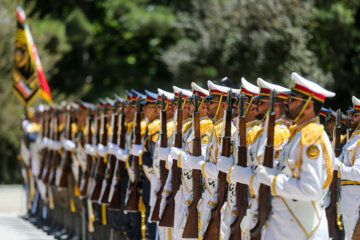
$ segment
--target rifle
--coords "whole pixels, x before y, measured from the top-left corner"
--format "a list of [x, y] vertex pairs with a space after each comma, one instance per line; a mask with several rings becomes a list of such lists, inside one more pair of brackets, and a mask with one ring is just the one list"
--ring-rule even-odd
[[[57, 180], [59, 180], [56, 185], [60, 188], [67, 188], [68, 186], [68, 174], [70, 173], [71, 169], [72, 152], [70, 151], [66, 151], [66, 155], [62, 162], [61, 161], [60, 178]], [[73, 122], [72, 110], [71, 105], [68, 110], [66, 135], [66, 139], [71, 140], [72, 138], [72, 126], [71, 126]]]
[[[203, 239], [209, 240], [210, 239], [220, 239], [220, 230], [221, 212], [221, 208], [226, 200], [227, 190], [226, 172], [219, 171], [218, 176], [218, 182], [217, 201], [216, 205], [211, 211], [211, 215], [209, 223], [204, 234]], [[232, 112], [231, 97], [232, 93], [230, 89], [227, 98], [227, 107], [224, 122], [225, 125], [224, 130], [224, 135], [222, 138], [222, 150], [221, 155], [226, 157], [230, 157], [231, 137], [231, 128], [232, 120], [231, 122]]]
[[[165, 166], [166, 162], [165, 164], [166, 159], [160, 159], [160, 179], [161, 185], [159, 190], [156, 194], [156, 201], [151, 217], [151, 221], [160, 221], [159, 210], [160, 212], [160, 205], [162, 197], [162, 192], [166, 183], [166, 179], [168, 174], [168, 172]], [[165, 104], [165, 97], [163, 94], [161, 97], [161, 113], [160, 117], [161, 121], [160, 143], [160, 147], [164, 148], [168, 147], [167, 128], [167, 122]]]
[[[52, 167], [51, 172], [49, 178], [50, 184], [51, 186], [55, 186], [56, 184], [56, 171], [60, 163], [61, 157], [61, 155], [59, 151], [55, 151], [55, 155], [53, 156], [51, 165]], [[56, 123], [55, 134], [56, 132], [55, 140], [58, 141], [60, 140], [60, 136], [62, 131], [61, 132], [59, 128], [60, 126], [60, 118], [59, 113], [60, 115], [60, 110], [56, 110], [55, 114], [56, 118]]]
[[[197, 238], [199, 234], [198, 233], [198, 213], [197, 206], [199, 201], [201, 197], [202, 192], [201, 171], [196, 169], [192, 170], [193, 195], [193, 199], [191, 203], [188, 207], [188, 215], [182, 237], [185, 238]], [[193, 145], [192, 156], [201, 156], [201, 148], [200, 125], [200, 117], [198, 100], [198, 96], [197, 92], [194, 96], [194, 107], [193, 118], [194, 134]]]
[[[250, 232], [252, 239], [260, 239], [261, 235], [261, 230], [263, 226], [268, 218], [271, 208], [271, 192], [270, 187], [260, 183], [259, 193], [258, 208], [258, 218], [257, 223], [254, 228]], [[271, 93], [270, 102], [268, 121], [267, 136], [267, 143], [265, 147], [265, 150], [263, 166], [273, 168], [273, 156], [274, 158], [273, 151], [274, 136], [275, 120], [275, 114], [274, 110], [276, 93], [274, 89]]]
[[[130, 184], [129, 189], [129, 194], [126, 202], [125, 209], [126, 211], [135, 212], [138, 210], [138, 206], [139, 196], [138, 192], [139, 182], [139, 157], [135, 156], [133, 156], [134, 170], [134, 181]], [[141, 131], [140, 127], [141, 115], [140, 103], [140, 99], [139, 96], [136, 100], [136, 111], [134, 129], [133, 129], [135, 137], [135, 144], [140, 145], [141, 143]]]
[[[41, 178], [44, 184], [47, 184], [49, 179], [49, 176], [51, 168], [51, 161], [55, 152], [54, 150], [50, 149], [49, 148], [45, 164], [44, 165], [44, 166]], [[55, 128], [54, 119], [55, 111], [52, 109], [50, 109], [50, 117], [49, 128], [50, 134], [49, 132], [49, 137], [51, 140], [55, 140], [55, 132], [56, 132], [54, 128]]]
[[[177, 163], [177, 159], [173, 159], [172, 167], [171, 169], [172, 173], [171, 178], [171, 188], [172, 186], [171, 192], [166, 198], [166, 202], [164, 210], [162, 215], [160, 218], [159, 226], [166, 227], [174, 227], [174, 220], [175, 202], [174, 198], [179, 188], [180, 182], [180, 170]], [[180, 92], [178, 99], [178, 104], [176, 124], [176, 130], [174, 142], [174, 147], [181, 148], [182, 146], [182, 93]]]
[[[108, 200], [113, 178], [115, 168], [116, 158], [113, 154], [109, 154], [108, 160], [107, 165], [108, 163], [106, 174], [104, 180], [105, 188], [102, 189], [99, 201], [102, 204], [109, 204], [109, 200]], [[118, 120], [119, 116], [117, 110], [118, 112], [118, 106], [117, 101], [115, 101], [113, 107], [113, 112], [112, 116], [113, 120], [112, 125], [111, 131], [112, 129], [112, 138], [111, 142], [113, 143], [117, 143], [118, 133]]]
[[[238, 183], [236, 185], [236, 213], [237, 211], [236, 217], [234, 221], [230, 226], [231, 229], [230, 240], [241, 240], [241, 231], [240, 224], [242, 220], [245, 215], [248, 204], [248, 186], [244, 184]], [[244, 106], [244, 96], [245, 95], [241, 94], [239, 104], [240, 102], [240, 107], [239, 124], [238, 128], [239, 132], [240, 145], [238, 147], [238, 160], [237, 164], [242, 167], [247, 167], [247, 156], [246, 133], [246, 126]]]
[[[335, 235], [335, 227], [337, 230], [336, 218], [337, 214], [336, 209], [337, 197], [338, 171], [334, 169], [333, 174], [333, 178], [329, 189], [330, 191], [330, 203], [328, 207], [326, 209], [326, 214], [328, 221], [329, 237], [334, 239]], [[338, 157], [341, 153], [342, 149], [341, 144], [341, 111], [339, 108], [336, 113], [336, 124], [334, 132], [335, 136], [334, 135], [335, 141], [334, 151], [335, 153], [335, 157]]]
[[[116, 173], [115, 177], [113, 181], [113, 190], [109, 197], [110, 202], [109, 205], [109, 209], [116, 210], [120, 210], [121, 208], [121, 202], [120, 198], [121, 192], [121, 185], [124, 175], [125, 163], [121, 161], [117, 161]], [[118, 144], [120, 148], [125, 149], [126, 134], [125, 123], [125, 114], [124, 112], [125, 102], [123, 101], [121, 106], [120, 125], [118, 140]]]
[[[91, 201], [98, 201], [100, 195], [102, 184], [103, 178], [104, 180], [105, 168], [105, 164], [104, 160], [105, 156], [103, 157], [99, 155], [98, 158], [97, 163], [95, 167], [95, 186], [92, 192], [90, 197]], [[108, 105], [104, 104], [102, 120], [101, 125], [102, 123], [102, 129], [101, 144], [104, 146], [108, 145], [107, 144], [108, 133], [107, 128], [107, 106]]]
[[[87, 197], [88, 193], [88, 187], [89, 183], [90, 173], [92, 166], [93, 157], [91, 155], [87, 154], [87, 158], [86, 169], [84, 172], [81, 183], [80, 188], [80, 196], [84, 198], [85, 197]], [[87, 124], [87, 138], [86, 143], [88, 144], [92, 144], [92, 129], [91, 129], [93, 118], [90, 107], [88, 107]]]
[[[50, 119], [51, 121], [49, 110], [50, 112], [50, 108], [48, 111], [44, 111], [43, 113], [42, 124], [42, 139], [45, 137], [49, 137], [50, 130], [49, 132], [50, 124]], [[41, 157], [42, 155], [42, 160], [41, 162], [40, 169], [38, 177], [41, 179], [41, 177], [43, 174], [47, 157], [48, 152], [48, 148], [46, 147], [45, 146], [42, 150]]]

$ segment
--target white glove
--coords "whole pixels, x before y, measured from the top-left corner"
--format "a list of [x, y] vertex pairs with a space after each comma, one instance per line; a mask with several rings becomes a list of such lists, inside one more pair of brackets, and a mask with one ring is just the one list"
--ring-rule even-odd
[[129, 153], [128, 149], [126, 149], [118, 148], [117, 153], [116, 151], [116, 156], [118, 160], [125, 162], [129, 154]]
[[244, 167], [236, 165], [232, 167], [232, 170], [230, 175], [229, 178], [232, 184], [233, 183], [239, 182], [240, 183], [249, 185], [251, 177], [254, 173], [252, 169], [252, 167], [246, 166], [248, 167]]
[[158, 150], [158, 158], [161, 160], [166, 160], [168, 155], [170, 154], [170, 148], [168, 147], [159, 147]]
[[338, 171], [338, 168], [341, 163], [337, 157], [334, 158], [333, 170]]
[[218, 170], [223, 172], [226, 173], [228, 172], [230, 168], [233, 164], [234, 160], [233, 162], [233, 156], [227, 157], [220, 155], [219, 157], [218, 155], [217, 168]]
[[171, 158], [177, 160], [178, 160], [178, 158], [180, 154], [183, 150], [181, 148], [171, 147], [171, 152], [170, 150]]
[[57, 151], [61, 148], [61, 142], [59, 141], [53, 140], [52, 143], [51, 149]]
[[108, 145], [108, 153], [112, 155], [116, 156], [117, 152], [119, 148], [120, 147], [116, 144], [109, 142]]
[[138, 157], [140, 156], [143, 150], [143, 145], [141, 145], [133, 144], [131, 150], [131, 154]]
[[66, 151], [71, 151], [76, 148], [74, 147], [76, 146], [74, 142], [68, 139], [67, 139], [63, 141], [63, 146]]
[[101, 144], [98, 144], [98, 150], [97, 148], [98, 152], [98, 155], [101, 157], [105, 157], [106, 152], [108, 151], [108, 147]]
[[93, 156], [95, 157], [97, 153], [97, 149], [95, 145], [87, 144], [84, 145], [86, 154], [91, 155], [89, 156]]
[[48, 147], [49, 142], [49, 138], [46, 137], [42, 138], [42, 139], [40, 143], [41, 148], [44, 148]]
[[202, 165], [204, 162], [204, 158], [201, 154], [201, 156], [197, 156], [189, 155], [188, 161], [187, 163], [187, 167], [188, 165], [190, 169], [194, 169], [201, 170]]
[[277, 170], [275, 168], [271, 168], [265, 167], [261, 165], [259, 165], [255, 168], [255, 172], [257, 175], [260, 183], [264, 184], [268, 186], [271, 186], [273, 178], [277, 174]]

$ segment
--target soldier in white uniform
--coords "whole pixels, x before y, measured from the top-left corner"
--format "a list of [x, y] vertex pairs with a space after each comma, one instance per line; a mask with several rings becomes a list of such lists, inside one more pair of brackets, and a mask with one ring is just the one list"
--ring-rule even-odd
[[[183, 195], [184, 187], [185, 187], [184, 180], [188, 174], [191, 174], [191, 171], [185, 170], [181, 172], [181, 180], [180, 187], [178, 191], [175, 196], [174, 228], [170, 231], [168, 228], [167, 240], [171, 232], [172, 239], [181, 239], [182, 233], [181, 227], [182, 213], [183, 215], [182, 209], [185, 204]], [[191, 130], [191, 116], [192, 112], [190, 107], [185, 107], [188, 102], [188, 98], [193, 95], [191, 91], [179, 88], [180, 87], [173, 86], [174, 93], [176, 100], [179, 96], [180, 92], [182, 93], [182, 146], [185, 146], [186, 140]], [[173, 158], [169, 154], [167, 163], [169, 171], [162, 195], [162, 197], [159, 214], [161, 219], [166, 203], [166, 199], [168, 195], [172, 190], [172, 182], [171, 184], [172, 174], [171, 167], [173, 162]], [[174, 125], [174, 129], [173, 133], [177, 132], [176, 131], [176, 126]], [[174, 119], [174, 124], [176, 123], [176, 119]], [[176, 103], [173, 108], [177, 107]], [[177, 100], [173, 101], [177, 103]], [[173, 146], [173, 143], [170, 145]]]
[[360, 153], [359, 149], [360, 143], [360, 100], [354, 96], [352, 97], [353, 109], [349, 112], [351, 124], [354, 130], [350, 138], [343, 148], [340, 156], [335, 160], [334, 169], [338, 171], [338, 178], [341, 179], [339, 213], [342, 214], [345, 231], [346, 239], [351, 239], [356, 225], [359, 220], [360, 192], [357, 186], [360, 184]]
[[[214, 125], [212, 133], [211, 133], [206, 155], [197, 157], [190, 155], [188, 162], [189, 168], [201, 170], [204, 178], [205, 185], [205, 189], [202, 195], [202, 198], [199, 203], [198, 208], [200, 219], [200, 231], [199, 233], [201, 239], [205, 232], [210, 219], [211, 211], [217, 201], [217, 191], [218, 185], [217, 181], [218, 171], [217, 166], [218, 158], [221, 153], [221, 146], [224, 123], [223, 122], [225, 110], [227, 105], [226, 102], [227, 95], [230, 88], [217, 85], [210, 81], [208, 81], [209, 95], [206, 99], [206, 102], [208, 117], [214, 121]], [[231, 131], [232, 138], [235, 133], [235, 126], [232, 124]], [[234, 94], [241, 92], [239, 90], [231, 89]]]
[[[175, 223], [179, 225], [176, 229], [176, 235], [177, 239], [182, 239], [183, 231], [187, 220], [188, 214], [188, 207], [191, 203], [193, 199], [193, 183], [191, 168], [188, 163], [188, 160], [193, 151], [193, 146], [194, 132], [192, 128], [187, 137], [184, 147], [180, 149], [181, 148], [171, 147], [171, 159], [178, 159], [178, 164], [182, 169], [182, 182], [183, 186], [180, 190], [182, 195], [181, 201], [178, 202], [179, 206], [177, 206], [179, 213]], [[204, 97], [208, 96], [209, 93], [208, 90], [202, 88], [195, 83], [193, 81], [191, 84], [192, 88], [193, 96], [197, 93], [201, 100], [199, 104], [200, 126], [201, 148], [201, 154], [205, 157], [207, 146], [210, 139], [210, 135], [212, 131], [213, 125], [212, 121], [207, 117], [207, 109], [204, 103]]]
[[334, 159], [334, 154], [329, 139], [326, 134], [323, 127], [319, 122], [318, 115], [326, 97], [332, 97], [336, 94], [326, 90], [317, 84], [306, 79], [295, 73], [292, 74], [292, 92], [289, 100], [285, 102], [286, 115], [297, 124], [290, 128], [290, 136], [280, 154], [276, 168], [269, 168], [259, 165], [256, 169], [256, 174], [255, 178], [262, 184], [270, 186], [273, 198], [271, 202], [272, 208], [267, 227], [263, 239], [274, 239], [278, 240], [285, 239], [328, 239], [328, 228], [325, 210], [325, 200], [328, 189], [332, 179], [332, 166]]
[[257, 102], [255, 109], [257, 113], [256, 118], [261, 121], [261, 126], [255, 126], [247, 132], [247, 144], [249, 145], [248, 152], [248, 163], [249, 167], [245, 168], [236, 165], [228, 159], [221, 159], [219, 166], [224, 170], [228, 169], [228, 180], [232, 183], [240, 182], [249, 185], [250, 189], [250, 196], [249, 200], [250, 210], [244, 218], [242, 224], [243, 238], [248, 238], [250, 229], [256, 225], [257, 219], [257, 210], [258, 206], [257, 202], [258, 192], [260, 185], [259, 181], [255, 178], [255, 175], [252, 169], [263, 162], [264, 153], [266, 141], [266, 134], [264, 134], [264, 121], [269, 108], [269, 98], [272, 90], [276, 90], [277, 94], [275, 102], [275, 117], [276, 121], [275, 125], [274, 154], [275, 160], [277, 160], [278, 155], [283, 146], [284, 142], [288, 137], [288, 130], [282, 122], [282, 116], [284, 113], [283, 101], [288, 98], [288, 94], [291, 90], [268, 82], [258, 77], [257, 82], [259, 89], [259, 95], [255, 98]]

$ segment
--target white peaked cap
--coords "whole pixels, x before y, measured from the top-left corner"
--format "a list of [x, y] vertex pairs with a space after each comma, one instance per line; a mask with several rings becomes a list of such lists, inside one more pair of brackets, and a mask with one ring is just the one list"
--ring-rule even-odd
[[246, 95], [255, 96], [259, 94], [259, 90], [258, 86], [254, 85], [249, 82], [243, 77], [241, 79], [241, 93], [245, 94]]
[[326, 97], [334, 97], [336, 93], [327, 90], [322, 87], [316, 83], [304, 78], [294, 71], [291, 75], [291, 89], [295, 91], [299, 92], [308, 96], [310, 96], [319, 101], [324, 102]]
[[209, 91], [209, 95], [220, 95], [227, 96], [228, 91], [231, 90], [233, 94], [238, 94], [240, 93], [240, 89], [235, 89], [224, 86], [221, 86], [213, 83], [212, 81], [208, 80], [207, 83]]
[[291, 90], [289, 89], [276, 84], [271, 83], [266, 81], [261, 78], [257, 78], [257, 84], [260, 89], [260, 93], [259, 94], [263, 96], [270, 96], [271, 91], [274, 90], [276, 91], [277, 97], [287, 99]]
[[201, 87], [194, 82], [192, 82], [191, 85], [194, 96], [196, 92], [200, 97], [205, 97], [209, 95], [209, 91]]
[[353, 109], [357, 111], [360, 111], [360, 99], [359, 99], [354, 96], [352, 96]]
[[182, 98], [186, 98], [192, 96], [192, 92], [188, 90], [179, 88], [180, 87], [173, 86], [174, 93], [175, 97], [178, 97], [180, 92], [182, 92]]
[[157, 90], [158, 96], [158, 100], [161, 101], [161, 96], [164, 95], [165, 97], [165, 101], [172, 101], [173, 98], [174, 100], [174, 94], [163, 90], [159, 88]]

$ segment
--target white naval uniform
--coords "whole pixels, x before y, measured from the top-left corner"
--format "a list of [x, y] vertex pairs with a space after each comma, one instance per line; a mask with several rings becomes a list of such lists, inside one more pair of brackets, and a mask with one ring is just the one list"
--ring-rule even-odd
[[360, 184], [360, 131], [356, 130], [352, 135], [348, 142], [344, 146], [341, 154], [338, 158], [341, 163], [339, 164], [338, 169], [338, 176], [341, 180], [340, 197], [339, 213], [342, 214], [345, 231], [346, 238], [351, 239], [354, 229], [359, 218], [360, 197], [360, 193], [358, 185]]
[[[179, 232], [181, 228], [177, 224], [179, 218], [180, 218], [179, 214], [181, 214], [179, 207], [183, 207], [183, 203], [179, 205], [179, 202], [182, 202], [182, 192], [180, 187], [175, 196], [174, 200], [175, 200], [174, 223], [174, 227], [172, 228], [163, 227], [159, 227], [160, 239], [181, 239], [182, 233], [179, 237], [176, 232]], [[165, 185], [163, 190], [161, 203], [160, 206], [159, 216], [161, 217], [165, 208], [167, 196], [171, 193], [172, 189], [171, 178], [172, 180], [172, 166], [173, 160], [169, 154], [167, 162], [168, 174]], [[182, 146], [186, 145], [185, 144], [185, 140], [186, 132], [191, 128], [186, 128], [191, 126], [191, 118], [188, 119], [183, 121], [183, 126]], [[174, 121], [174, 127], [173, 134], [171, 140], [171, 146], [173, 146], [174, 141], [174, 137], [176, 133], [176, 121]]]
[[290, 130], [290, 137], [280, 154], [277, 169], [277, 174], [272, 177], [271, 191], [273, 196], [271, 203], [272, 207], [272, 212], [268, 221], [268, 226], [263, 239], [270, 240], [293, 239], [291, 240], [304, 239], [329, 239], [327, 220], [325, 212], [325, 201], [328, 189], [332, 179], [332, 165], [334, 161], [334, 154], [328, 137], [318, 119], [319, 118], [315, 118], [299, 126], [293, 126]]
[[[222, 137], [224, 125], [224, 118], [217, 121], [214, 125], [207, 151], [205, 161], [202, 167], [202, 174], [206, 183], [204, 185], [205, 189], [199, 202], [198, 206], [198, 210], [200, 218], [200, 229], [199, 236], [201, 240], [205, 233], [207, 227], [210, 220], [211, 215], [211, 211], [217, 203], [218, 173], [217, 167], [216, 165], [218, 157], [221, 152]], [[225, 211], [230, 211], [230, 207], [226, 204], [230, 199], [228, 198], [221, 211], [220, 237], [223, 238], [225, 230], [226, 223], [224, 221], [224, 216], [229, 214], [224, 215]], [[235, 140], [235, 134], [236, 130], [234, 125], [232, 123], [231, 128], [231, 154], [234, 154], [233, 148]], [[229, 189], [228, 197], [234, 196], [234, 187]]]
[[[191, 203], [193, 199], [193, 194], [192, 169], [187, 165], [188, 159], [192, 154], [193, 150], [194, 129], [192, 129], [186, 135], [184, 139], [186, 140], [185, 146], [185, 150], [180, 153], [178, 159], [178, 164], [182, 169], [182, 186], [179, 191], [181, 194], [176, 203], [178, 207], [178, 213], [176, 218], [175, 225], [177, 239], [181, 239], [184, 230], [188, 215], [188, 207]], [[201, 153], [205, 160], [207, 147], [210, 139], [210, 135], [212, 131], [213, 125], [212, 121], [208, 117], [204, 117], [200, 119], [200, 127], [201, 149]]]

